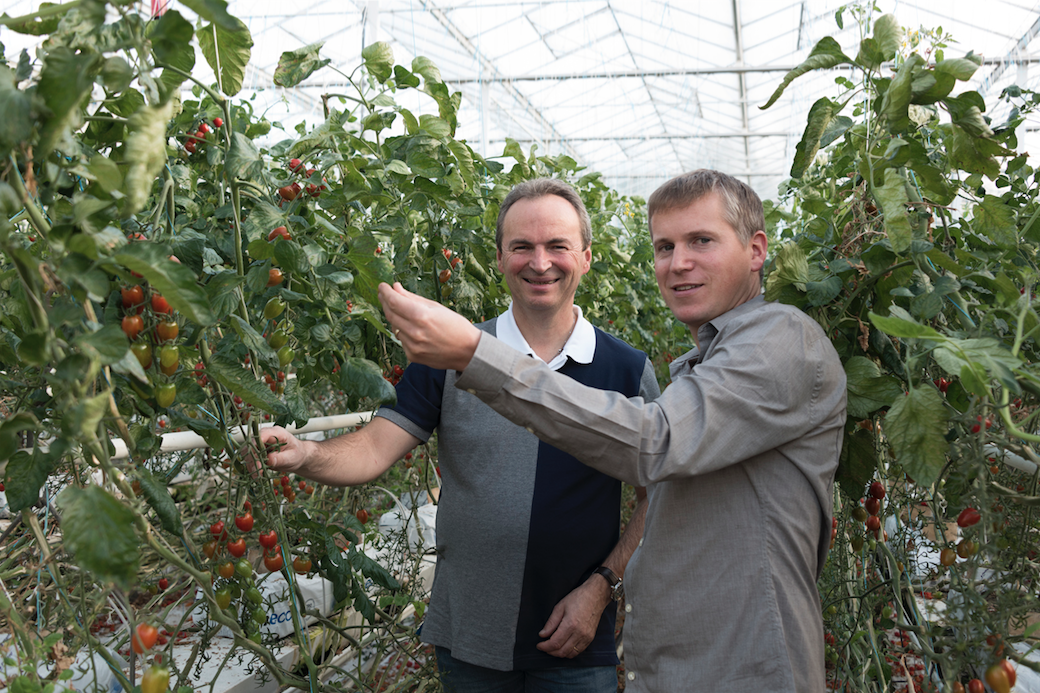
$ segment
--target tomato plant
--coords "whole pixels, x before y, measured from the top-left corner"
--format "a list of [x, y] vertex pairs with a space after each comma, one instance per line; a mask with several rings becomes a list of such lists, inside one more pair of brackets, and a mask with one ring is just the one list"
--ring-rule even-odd
[[147, 669], [144, 673], [141, 680], [141, 693], [164, 693], [168, 690], [170, 675], [169, 669], [161, 665], [153, 665]]
[[121, 326], [122, 330], [130, 341], [135, 340], [144, 327], [144, 322], [140, 315], [127, 315], [122, 319]]

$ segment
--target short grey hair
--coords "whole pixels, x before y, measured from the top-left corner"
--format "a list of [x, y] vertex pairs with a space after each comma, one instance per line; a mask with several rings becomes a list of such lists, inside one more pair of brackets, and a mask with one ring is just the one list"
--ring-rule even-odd
[[496, 246], [498, 250], [502, 251], [503, 228], [506, 215], [513, 204], [520, 200], [527, 199], [535, 199], [551, 195], [555, 195], [569, 202], [578, 214], [582, 241], [582, 250], [588, 249], [591, 244], [592, 233], [590, 217], [579, 195], [570, 185], [558, 179], [548, 178], [539, 178], [522, 182], [513, 187], [501, 204], [496, 225]]

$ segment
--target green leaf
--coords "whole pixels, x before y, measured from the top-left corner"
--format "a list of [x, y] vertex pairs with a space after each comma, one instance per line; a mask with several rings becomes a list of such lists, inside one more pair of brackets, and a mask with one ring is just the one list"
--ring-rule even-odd
[[107, 390], [97, 395], [78, 401], [66, 415], [62, 422], [63, 431], [74, 437], [88, 440], [94, 438], [97, 434], [98, 427], [103, 417], [108, 413], [110, 392]]
[[998, 176], [1000, 171], [1000, 165], [993, 155], [1008, 155], [1012, 153], [1005, 150], [996, 143], [986, 138], [975, 137], [960, 126], [954, 123], [942, 125], [941, 129], [947, 133], [946, 144], [946, 149], [949, 160], [951, 166], [962, 170], [968, 173], [977, 173], [986, 176], [992, 180]]
[[129, 351], [129, 343], [125, 334], [118, 325], [107, 325], [95, 332], [82, 334], [76, 338], [75, 342], [83, 352], [92, 358], [98, 359], [102, 365], [109, 365], [119, 362]]
[[365, 47], [362, 52], [362, 57], [366, 68], [373, 77], [380, 83], [385, 83], [392, 73], [392, 67], [394, 63], [394, 59], [392, 49], [388, 43], [380, 41]]
[[278, 365], [278, 360], [276, 352], [258, 332], [247, 322], [237, 315], [231, 314], [231, 326], [239, 336], [246, 347], [256, 352], [266, 365], [273, 366]]
[[284, 268], [287, 272], [299, 274], [304, 273], [310, 270], [310, 264], [306, 253], [297, 243], [290, 241], [280, 240], [273, 243], [274, 256], [280, 266]]
[[93, 579], [105, 582], [114, 582], [124, 589], [128, 589], [136, 576], [140, 557], [139, 551], [140, 541], [134, 529], [134, 513], [99, 486], [92, 485], [85, 488], [70, 485], [61, 494], [58, 500], [62, 513], [61, 525], [65, 547], [71, 552], [76, 563], [90, 573]]
[[121, 189], [123, 184], [123, 178], [118, 166], [114, 161], [101, 154], [96, 154], [90, 158], [88, 168], [97, 183], [108, 194]]
[[882, 375], [879, 367], [870, 359], [860, 356], [854, 356], [845, 365], [848, 394], [848, 418], [853, 419], [860, 419], [889, 404], [903, 394], [902, 382], [895, 377]]
[[790, 173], [792, 178], [801, 178], [807, 168], [812, 164], [815, 157], [820, 148], [822, 135], [829, 127], [840, 107], [828, 98], [824, 97], [816, 101], [810, 109], [805, 130], [801, 139], [797, 145]]
[[240, 91], [243, 83], [245, 67], [249, 62], [253, 41], [247, 26], [238, 19], [234, 19], [234, 26], [230, 27], [218, 24], [210, 24], [201, 28], [197, 34], [199, 46], [212, 69], [219, 74], [221, 91], [228, 96], [233, 96]]
[[398, 87], [409, 87], [414, 88], [420, 86], [420, 81], [417, 76], [401, 65], [394, 65], [394, 80]]
[[286, 413], [286, 408], [276, 397], [265, 383], [254, 378], [252, 372], [233, 361], [228, 361], [214, 355], [207, 367], [206, 373], [222, 385], [241, 397], [243, 401], [272, 414], [281, 415]]
[[1012, 390], [1019, 389], [1013, 372], [1022, 366], [1021, 360], [1015, 356], [997, 339], [987, 337], [961, 340], [951, 339], [934, 350], [933, 355], [937, 363], [948, 373], [955, 375], [962, 374], [965, 367], [969, 367], [976, 378], [987, 379], [987, 375], [998, 380], [1006, 387]]
[[155, 477], [148, 468], [138, 467], [137, 472], [137, 478], [140, 482], [140, 486], [147, 503], [156, 513], [163, 529], [179, 538], [183, 533], [183, 525], [178, 507], [169, 493], [166, 483]]
[[932, 387], [915, 388], [906, 396], [896, 397], [884, 420], [883, 429], [891, 445], [897, 461], [918, 485], [927, 488], [935, 482], [945, 463], [948, 444], [946, 440], [948, 414], [941, 395]]
[[289, 88], [295, 87], [316, 71], [332, 61], [327, 58], [322, 60], [319, 56], [319, 52], [323, 45], [323, 42], [311, 44], [297, 50], [282, 52], [273, 80], [276, 85]]
[[836, 478], [837, 482], [846, 495], [853, 499], [859, 499], [863, 494], [863, 490], [877, 469], [877, 453], [872, 435], [868, 432], [857, 428], [852, 433], [846, 432], [841, 452]]
[[842, 52], [840, 46], [834, 38], [828, 36], [820, 40], [813, 49], [808, 58], [798, 66], [787, 73], [780, 84], [770, 97], [765, 105], [758, 107], [764, 110], [771, 106], [782, 94], [788, 85], [795, 79], [805, 73], [817, 69], [828, 69], [840, 64], [851, 64], [852, 60]]
[[897, 307], [893, 307], [890, 316], [882, 316], [872, 312], [868, 314], [871, 322], [880, 330], [889, 335], [900, 338], [909, 338], [926, 339], [945, 342], [946, 338], [942, 334], [927, 325], [923, 325], [915, 321], [907, 314]]
[[173, 100], [156, 107], [146, 106], [141, 108], [129, 118], [130, 133], [127, 137], [125, 148], [125, 160], [127, 167], [124, 181], [127, 200], [123, 210], [123, 218], [128, 218], [144, 208], [149, 199], [156, 176], [167, 162], [166, 147], [166, 126], [173, 113]]
[[228, 174], [237, 179], [244, 180], [260, 181], [263, 179], [264, 165], [259, 152], [254, 144], [245, 134], [235, 131], [231, 136], [231, 142], [225, 165]]
[[974, 207], [973, 213], [974, 227], [975, 231], [986, 237], [999, 247], [1003, 249], [1012, 249], [1018, 247], [1017, 224], [1015, 211], [998, 197], [991, 195], [985, 195], [983, 201]]
[[227, 10], [227, 2], [224, 0], [180, 0], [183, 4], [191, 9], [204, 20], [218, 25], [229, 31], [235, 31], [241, 23], [237, 18], [229, 14]]
[[967, 134], [977, 138], [988, 138], [993, 136], [993, 132], [981, 112], [985, 109], [985, 104], [978, 92], [966, 92], [952, 98], [945, 98], [940, 101], [949, 113], [953, 124], [963, 129]]
[[31, 135], [32, 127], [31, 112], [32, 108], [29, 96], [17, 88], [15, 78], [15, 72], [0, 64], [0, 153], [5, 159], [8, 152], [20, 143], [27, 141]]
[[878, 18], [874, 24], [873, 35], [861, 42], [860, 49], [855, 62], [869, 69], [875, 69], [883, 63], [894, 59], [901, 43], [903, 30], [895, 16], [891, 14], [887, 14]]
[[957, 80], [966, 81], [970, 79], [982, 64], [982, 57], [970, 52], [964, 58], [941, 60], [936, 62], [934, 68], [935, 72], [949, 75]]
[[205, 290], [216, 322], [222, 320], [236, 309], [241, 295], [240, 287], [245, 283], [245, 278], [232, 271], [225, 271], [213, 276], [206, 285]]
[[381, 255], [376, 255], [374, 251], [377, 246], [375, 239], [369, 235], [358, 238], [350, 247], [347, 259], [355, 269], [354, 276], [354, 286], [363, 298], [373, 304], [378, 303], [377, 289], [379, 283], [384, 282], [392, 284], [394, 280], [392, 263]]
[[41, 129], [37, 156], [46, 157], [60, 139], [72, 130], [81, 126], [83, 116], [79, 107], [90, 94], [95, 77], [100, 71], [104, 59], [99, 54], [91, 52], [74, 52], [65, 46], [57, 46], [47, 53], [36, 90], [37, 97], [42, 99], [49, 114]]
[[396, 401], [396, 393], [393, 387], [387, 382], [378, 366], [370, 360], [350, 357], [341, 365], [340, 382], [340, 388], [350, 394], [352, 398], [367, 398], [379, 403], [391, 403]]
[[348, 559], [354, 569], [377, 584], [384, 588], [394, 590], [400, 589], [401, 585], [385, 568], [362, 552], [357, 550], [349, 552]]
[[890, 132], [901, 132], [907, 129], [911, 122], [908, 115], [908, 109], [911, 101], [913, 89], [912, 88], [915, 71], [919, 71], [924, 60], [914, 52], [900, 66], [884, 95], [881, 108], [881, 116], [887, 120]]
[[4, 471], [5, 485], [5, 492], [10, 510], [16, 512], [30, 508], [38, 501], [41, 489], [56, 466], [60, 458], [59, 450], [52, 447], [46, 452], [38, 446], [31, 451], [19, 450], [11, 456]]
[[[195, 66], [196, 57], [192, 40], [194, 33], [192, 26], [175, 10], [170, 9], [158, 21], [150, 24], [151, 29], [149, 33], [157, 65], [174, 68], [186, 73], [191, 73]], [[164, 69], [160, 78], [163, 90], [164, 101], [177, 90], [186, 78], [173, 70]]]
[[418, 56], [412, 60], [411, 72], [421, 75], [427, 82], [439, 83], [443, 81], [439, 70], [431, 59], [424, 56]]
[[165, 297], [172, 308], [178, 311], [197, 324], [207, 327], [216, 321], [209, 307], [206, 293], [197, 283], [195, 274], [187, 267], [168, 258], [168, 251], [164, 246], [149, 242], [136, 242], [123, 247], [114, 257], [117, 262], [145, 277], [151, 286]]
[[[12, 24], [6, 27], [15, 32], [28, 35], [41, 36], [47, 34], [52, 34], [57, 31], [62, 15], [52, 15], [46, 17], [34, 16], [30, 19], [20, 24]], [[39, 11], [51, 8], [58, 7], [61, 3], [42, 2], [39, 6]], [[10, 18], [5, 12], [0, 18], [6, 19]]]
[[912, 231], [907, 211], [907, 206], [909, 202], [905, 187], [905, 180], [898, 170], [889, 168], [884, 171], [884, 184], [880, 187], [875, 187], [874, 195], [884, 212], [884, 222], [887, 235], [893, 251], [901, 255], [911, 248]]
[[824, 280], [820, 281], [810, 281], [805, 284], [810, 306], [822, 306], [827, 304], [839, 295], [843, 286], [841, 278], [837, 276], [831, 276]]

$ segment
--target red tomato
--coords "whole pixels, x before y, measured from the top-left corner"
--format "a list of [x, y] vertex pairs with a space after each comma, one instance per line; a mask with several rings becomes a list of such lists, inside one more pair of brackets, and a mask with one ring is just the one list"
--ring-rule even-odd
[[124, 308], [130, 308], [143, 302], [144, 298], [144, 293], [143, 288], [139, 285], [136, 285], [121, 289], [122, 304]]
[[161, 295], [157, 293], [153, 293], [151, 297], [151, 304], [153, 311], [157, 313], [168, 314], [171, 312], [171, 308], [167, 300]]
[[297, 172], [300, 168], [302, 164], [301, 160], [297, 158], [294, 158], [289, 161], [289, 170], [293, 172]]
[[160, 578], [158, 582], [158, 586], [160, 590], [166, 590], [169, 586], [169, 582], [167, 578]]
[[223, 539], [226, 535], [225, 528], [225, 524], [223, 520], [219, 520], [212, 524], [210, 528], [210, 532], [213, 536], [217, 537], [218, 540]]
[[864, 507], [870, 515], [875, 516], [879, 514], [881, 506], [880, 500], [873, 497], [868, 497], [864, 503]]
[[971, 507], [967, 507], [959, 513], [957, 520], [958, 527], [966, 528], [977, 524], [981, 519], [980, 513], [975, 509]]
[[1001, 664], [997, 663], [989, 667], [986, 671], [985, 675], [986, 683], [993, 689], [994, 693], [1010, 693], [1011, 686], [1008, 677], [1007, 672]]
[[277, 533], [273, 530], [259, 535], [259, 544], [266, 549], [270, 549], [276, 546], [278, 541]]
[[227, 547], [232, 556], [237, 557], [243, 556], [246, 552], [247, 548], [245, 539], [241, 537], [236, 540], [228, 542]]
[[196, 142], [194, 138], [190, 138], [185, 144], [185, 150], [189, 153], [194, 153], [196, 150]]
[[264, 564], [268, 571], [272, 572], [276, 572], [281, 570], [284, 564], [284, 560], [278, 547], [276, 546], [269, 553], [265, 551], [264, 558]]
[[284, 226], [279, 226], [274, 229], [269, 233], [268, 240], [273, 242], [276, 238], [280, 237], [286, 240], [291, 240], [291, 236], [286, 227]]
[[865, 524], [866, 528], [871, 531], [876, 532], [879, 530], [881, 525], [880, 520], [876, 515], [872, 515], [867, 518]]
[[364, 525], [368, 522], [369, 518], [369, 514], [367, 510], [362, 508], [356, 512], [356, 516], [359, 522]]
[[136, 633], [132, 639], [132, 647], [134, 652], [138, 654], [142, 654], [154, 646], [158, 638], [158, 631], [156, 627], [146, 623], [141, 623], [136, 628]]
[[202, 133], [203, 135], [209, 132], [210, 130], [209, 126], [204, 122], [200, 123], [198, 128], [198, 132]]
[[223, 120], [219, 117], [215, 117], [212, 122], [215, 128], [221, 128], [223, 124]]
[[269, 271], [269, 277], [267, 285], [270, 288], [281, 284], [284, 276], [281, 270], [277, 268], [271, 268]]
[[312, 562], [310, 559], [302, 557], [296, 557], [293, 561], [293, 569], [298, 574], [306, 574], [310, 572], [312, 566]]
[[236, 528], [243, 532], [250, 532], [254, 524], [252, 513], [247, 511], [244, 515], [238, 516], [235, 519]]
[[968, 683], [967, 687], [968, 693], [985, 693], [985, 689], [984, 685], [980, 679], [971, 679]]
[[439, 277], [439, 281], [443, 284], [447, 283], [450, 279], [451, 275], [451, 269], [445, 269], [440, 272]]
[[175, 321], [169, 320], [165, 320], [157, 325], [155, 329], [157, 338], [161, 342], [171, 341], [175, 339], [179, 332], [179, 326]]
[[233, 577], [235, 573], [235, 568], [234, 563], [230, 561], [226, 561], [218, 566], [218, 573], [221, 577], [225, 579], [229, 579]]
[[875, 481], [870, 484], [869, 492], [870, 496], [876, 499], [880, 500], [885, 498], [886, 492], [884, 485], [880, 481]]
[[278, 189], [278, 194], [283, 200], [290, 201], [294, 200], [298, 194], [298, 190], [296, 190], [294, 186], [285, 186]]
[[131, 341], [135, 339], [143, 329], [144, 325], [143, 320], [139, 315], [128, 315], [123, 318], [121, 325], [122, 329], [126, 335]]
[[1017, 680], [1017, 673], [1013, 664], [1006, 659], [1002, 659], [998, 664], [1005, 669], [1010, 687], [1014, 687]]

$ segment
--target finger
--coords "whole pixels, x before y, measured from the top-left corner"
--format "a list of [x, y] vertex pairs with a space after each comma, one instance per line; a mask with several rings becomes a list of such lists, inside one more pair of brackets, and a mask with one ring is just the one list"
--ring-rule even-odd
[[564, 615], [564, 611], [558, 604], [551, 613], [549, 618], [543, 627], [538, 633], [539, 637], [546, 638], [554, 634], [562, 622]]

